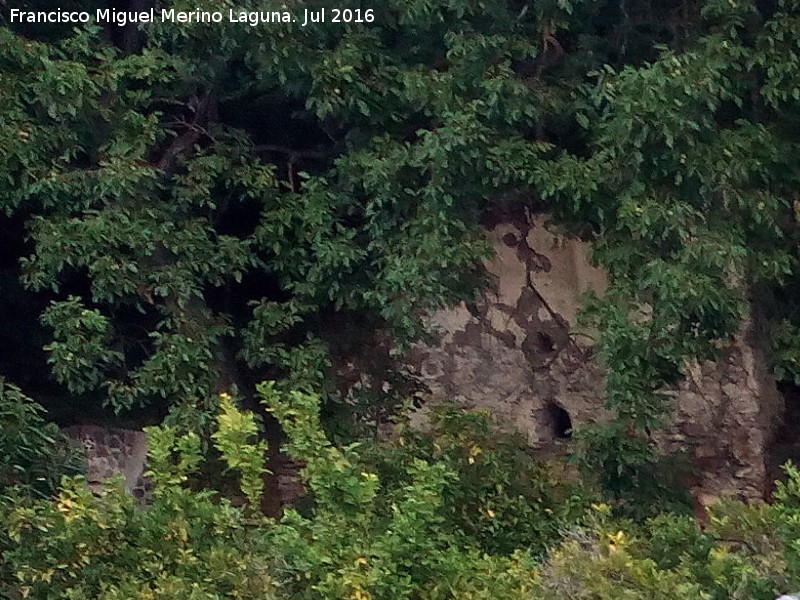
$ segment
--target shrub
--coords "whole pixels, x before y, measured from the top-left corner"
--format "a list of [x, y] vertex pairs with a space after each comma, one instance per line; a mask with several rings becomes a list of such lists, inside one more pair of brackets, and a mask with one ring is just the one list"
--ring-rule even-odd
[[0, 377], [0, 490], [2, 494], [19, 493], [50, 494], [58, 487], [62, 474], [80, 472], [82, 463], [77, 445], [72, 443], [54, 424], [46, 422], [43, 417], [44, 408], [23, 394], [21, 390]]
[[442, 503], [439, 510], [443, 526], [464, 543], [491, 554], [510, 554], [521, 548], [539, 554], [559, 538], [561, 529], [575, 522], [583, 513], [593, 498], [593, 493], [577, 481], [577, 474], [569, 472], [563, 464], [547, 464], [531, 455], [530, 449], [521, 436], [499, 431], [486, 411], [465, 411], [452, 404], [446, 404], [432, 409], [428, 427], [424, 430], [403, 427], [392, 441], [378, 446], [372, 454], [373, 464], [384, 486], [395, 487], [405, 484], [404, 476], [409, 465], [418, 460], [428, 460], [444, 465], [453, 476], [442, 491]]
[[264, 492], [259, 482], [266, 446], [257, 439], [257, 423], [252, 414], [240, 411], [231, 398], [223, 397], [214, 442], [225, 463], [239, 475], [247, 505], [238, 508], [215, 490], [196, 490], [191, 482], [203, 459], [199, 436], [166, 427], [148, 428], [151, 467], [156, 486], [152, 505], [143, 508], [122, 490], [121, 481], [109, 482], [98, 495], [91, 494], [80, 477], [66, 478], [56, 497], [7, 496], [0, 505], [0, 544], [3, 550], [0, 597], [16, 600], [244, 599], [263, 600], [560, 600], [769, 600], [800, 587], [800, 473], [789, 464], [786, 483], [779, 484], [774, 505], [750, 506], [726, 500], [713, 508], [706, 531], [686, 516], [665, 513], [642, 523], [618, 519], [608, 504], [595, 504], [585, 511], [576, 485], [545, 480], [548, 470], [526, 457], [513, 440], [494, 434], [486, 415], [441, 409], [427, 433], [403, 431], [391, 442], [368, 449], [355, 443], [337, 448], [320, 427], [318, 397], [301, 393], [281, 393], [267, 383], [258, 391], [289, 437], [288, 452], [305, 464], [304, 477], [314, 502], [305, 515], [290, 508], [279, 521], [263, 517], [256, 509]]

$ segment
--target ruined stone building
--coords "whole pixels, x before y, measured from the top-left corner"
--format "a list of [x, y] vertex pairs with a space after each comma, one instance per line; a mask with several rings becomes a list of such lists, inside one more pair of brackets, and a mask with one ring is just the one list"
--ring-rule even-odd
[[[606, 284], [605, 273], [589, 264], [587, 244], [552, 233], [541, 214], [528, 224], [498, 224], [489, 232], [496, 254], [486, 266], [497, 284], [478, 304], [469, 307], [463, 304], [432, 317], [440, 333], [439, 344], [418, 347], [412, 353], [412, 362], [426, 382], [434, 399], [452, 399], [466, 407], [488, 409], [501, 424], [524, 433], [533, 447], [546, 448], [568, 436], [572, 427], [602, 420], [608, 416], [603, 407], [604, 373], [593, 352], [593, 336], [575, 326], [582, 293], [590, 289], [602, 294]], [[770, 447], [785, 408], [775, 382], [766, 368], [762, 344], [749, 320], [725, 349], [723, 361], [686, 365], [687, 377], [677, 390], [671, 391], [675, 401], [668, 428], [655, 434], [657, 444], [663, 452], [685, 452], [696, 470], [695, 496], [705, 503], [720, 495], [733, 495], [750, 501], [764, 498], [775, 474], [771, 464]]]
[[[606, 284], [605, 273], [589, 264], [587, 244], [551, 233], [541, 215], [528, 224], [497, 224], [488, 234], [495, 246], [495, 257], [486, 265], [496, 283], [475, 306], [461, 305], [431, 316], [440, 342], [416, 347], [407, 358], [430, 391], [425, 407], [442, 400], [453, 400], [468, 408], [487, 408], [501, 426], [523, 432], [533, 447], [544, 449], [560, 443], [563, 448], [573, 426], [605, 420], [603, 371], [593, 352], [593, 336], [575, 326], [581, 295], [586, 289], [602, 293]], [[675, 399], [670, 426], [656, 434], [656, 442], [663, 452], [685, 452], [696, 470], [695, 497], [704, 503], [726, 493], [750, 501], [764, 498], [773, 479], [771, 445], [785, 407], [774, 380], [766, 369], [762, 344], [749, 321], [725, 349], [722, 362], [687, 365], [685, 381], [672, 393]], [[143, 433], [80, 426], [71, 432], [83, 442], [87, 451], [90, 481], [99, 481], [113, 473], [124, 472], [127, 487], [141, 495], [146, 441]], [[279, 472], [281, 486], [297, 495], [296, 472]]]

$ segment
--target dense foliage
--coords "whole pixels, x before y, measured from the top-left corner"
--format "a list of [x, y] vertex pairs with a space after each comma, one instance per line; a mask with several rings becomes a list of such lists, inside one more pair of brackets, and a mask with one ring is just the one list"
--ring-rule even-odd
[[46, 422], [41, 406], [23, 394], [18, 387], [8, 383], [0, 376], [0, 422], [2, 426], [0, 433], [0, 497], [10, 494], [30, 494], [47, 496], [58, 489], [62, 475], [69, 473], [76, 474], [81, 470], [80, 456], [74, 444], [55, 424]]
[[[796, 312], [797, 218], [793, 192], [799, 173], [792, 162], [797, 126], [797, 8], [793, 2], [688, 2], [679, 16], [654, 1], [641, 12], [604, 2], [538, 2], [535, 8], [497, 0], [488, 5], [468, 2], [392, 2], [375, 9], [374, 22], [250, 28], [235, 24], [176, 26], [163, 22], [117, 32], [114, 26], [34, 30], [18, 24], [2, 30], [3, 110], [0, 199], [21, 259], [8, 310], [28, 302], [41, 306], [40, 325], [26, 321], [17, 327], [46, 342], [50, 375], [61, 385], [54, 395], [128, 412], [146, 408], [200, 430], [215, 410], [203, 400], [235, 387], [250, 397], [256, 383], [267, 376], [295, 389], [313, 390], [361, 415], [377, 405], [392, 407], [414, 385], [391, 365], [393, 352], [421, 334], [423, 314], [451, 302], [471, 298], [481, 279], [481, 219], [497, 211], [547, 210], [594, 243], [597, 259], [611, 275], [610, 291], [593, 312], [602, 334], [598, 347], [609, 370], [608, 401], [626, 432], [642, 445], [667, 406], [659, 391], [679, 378], [684, 358], [714, 354], [716, 341], [736, 331], [754, 288], [773, 299], [764, 309], [775, 331], [774, 362], [779, 377], [797, 380]], [[9, 377], [23, 364], [11, 360]]]
[[[704, 529], [686, 515], [677, 472], [651, 452], [651, 436], [670, 409], [667, 388], [681, 380], [686, 359], [711, 357], [746, 321], [766, 330], [776, 379], [800, 386], [800, 199], [800, 4], [795, 0], [541, 0], [387, 0], [371, 7], [374, 19], [363, 23], [195, 24], [44, 26], [11, 22], [7, 9], [52, 10], [49, 0], [0, 1], [0, 587], [9, 598], [119, 598], [487, 599], [764, 598], [800, 589], [800, 476], [791, 465], [770, 506], [750, 507], [728, 502], [714, 508]], [[426, 314], [459, 301], [471, 301], [486, 283], [484, 223], [547, 211], [564, 230], [592, 242], [594, 260], [610, 274], [608, 291], [586, 303], [605, 369], [611, 424], [575, 431], [577, 466], [536, 461], [517, 439], [497, 433], [486, 415], [441, 409], [424, 432], [401, 425], [400, 409], [420, 384], [395, 358], [423, 335]], [[55, 426], [85, 419], [157, 425], [148, 429], [155, 498], [144, 508], [112, 483], [95, 496], [76, 475], [80, 458]], [[271, 470], [286, 440], [289, 454], [305, 466], [306, 502], [280, 513]], [[117, 9], [219, 9], [234, 2], [119, 0]], [[330, 2], [239, 0], [241, 10], [314, 10]], [[94, 0], [65, 0], [63, 9], [91, 11], [106, 4]], [[365, 8], [360, 0], [340, 0], [338, 8]]]
[[[443, 455], [398, 461], [395, 443], [384, 449], [395, 475], [381, 478], [361, 457], [358, 444], [338, 448], [328, 441], [320, 426], [317, 397], [302, 393], [281, 394], [266, 384], [260, 394], [288, 433], [290, 453], [305, 462], [304, 479], [316, 502], [304, 515], [290, 508], [277, 522], [251, 510], [262, 491], [251, 476], [262, 468], [266, 448], [253, 435], [257, 428], [253, 414], [239, 412], [227, 398], [217, 421], [217, 447], [231, 468], [239, 472], [247, 504], [238, 507], [212, 490], [194, 490], [188, 483], [202, 459], [198, 435], [163, 426], [149, 429], [151, 468], [156, 485], [154, 502], [145, 509], [112, 481], [96, 496], [79, 479], [67, 479], [56, 497], [4, 505], [2, 512], [0, 590], [8, 599], [135, 599], [289, 598], [298, 599], [521, 599], [730, 599], [769, 600], [800, 585], [800, 558], [796, 543], [800, 518], [800, 472], [789, 466], [787, 483], [779, 485], [775, 504], [756, 507], [732, 503], [716, 506], [704, 531], [689, 517], [664, 515], [638, 526], [614, 520], [607, 504], [595, 504], [561, 523], [560, 537], [542, 530], [540, 523], [559, 519], [540, 497], [554, 493], [561, 484], [536, 482], [534, 494], [507, 485], [507, 473], [492, 468], [506, 452], [488, 447], [478, 453], [472, 433], [482, 417], [446, 415], [443, 432], [414, 435], [418, 443], [443, 444]], [[454, 508], [479, 512], [498, 523], [466, 518]], [[536, 544], [525, 543], [519, 532], [532, 531]], [[541, 542], [546, 542], [550, 552], [543, 556]]]
[[[798, 51], [798, 4], [780, 1], [777, 10], [761, 11], [748, 2], [707, 2], [701, 13], [711, 23], [707, 33], [680, 51], [665, 49], [658, 60], [641, 67], [603, 68], [587, 98], [587, 109], [576, 114], [592, 132], [589, 158], [561, 157], [561, 177], [551, 185], [568, 193], [573, 205], [559, 210], [578, 211], [594, 230], [596, 257], [610, 274], [609, 290], [592, 308], [602, 330], [600, 345], [603, 361], [609, 366], [608, 403], [617, 413], [619, 430], [637, 430], [640, 440], [648, 429], [657, 427], [669, 404], [663, 389], [681, 378], [686, 357], [718, 357], [719, 341], [736, 333], [744, 317], [760, 325], [766, 319], [772, 329], [774, 369], [779, 378], [800, 381], [800, 366], [796, 333], [797, 315], [798, 247], [800, 216], [796, 193], [800, 172], [791, 157], [797, 152], [800, 105], [797, 77]], [[626, 474], [635, 469], [635, 460], [608, 455], [600, 459]]]

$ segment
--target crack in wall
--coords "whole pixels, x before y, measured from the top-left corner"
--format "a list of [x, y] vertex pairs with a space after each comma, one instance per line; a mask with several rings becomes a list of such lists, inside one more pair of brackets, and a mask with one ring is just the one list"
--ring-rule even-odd
[[[559, 441], [558, 428], [553, 426], [552, 406], [562, 407], [576, 427], [610, 418], [604, 406], [605, 375], [595, 356], [592, 333], [574, 327], [581, 293], [589, 289], [601, 294], [605, 288], [605, 274], [588, 263], [588, 244], [554, 235], [547, 228], [545, 215], [533, 215], [523, 220], [517, 219], [512, 223], [497, 223], [487, 234], [494, 243], [496, 255], [485, 267], [494, 277], [493, 290], [469, 308], [465, 305], [433, 315], [430, 321], [440, 329], [440, 344], [416, 347], [409, 362], [418, 370], [431, 392], [429, 401], [454, 400], [469, 408], [488, 408], [502, 426], [524, 432], [532, 446], [544, 449]], [[769, 483], [769, 451], [776, 420], [784, 410], [773, 379], [766, 370], [762, 340], [755, 337], [753, 316], [742, 324], [742, 330], [728, 346], [720, 363], [687, 364], [688, 377], [677, 389], [664, 391], [674, 399], [674, 409], [666, 427], [652, 436], [661, 452], [686, 452], [697, 471], [694, 485], [696, 496], [706, 500], [728, 493], [753, 502], [765, 496]]]

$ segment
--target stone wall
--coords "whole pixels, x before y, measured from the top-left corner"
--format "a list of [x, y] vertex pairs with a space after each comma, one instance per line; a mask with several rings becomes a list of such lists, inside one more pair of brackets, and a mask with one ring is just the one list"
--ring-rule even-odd
[[144, 432], [124, 429], [108, 428], [96, 425], [78, 425], [65, 429], [66, 433], [81, 443], [85, 449], [86, 475], [89, 486], [96, 489], [107, 479], [121, 474], [125, 477], [124, 488], [144, 502], [148, 499], [152, 491], [151, 482], [144, 477], [147, 454], [147, 440]]
[[[592, 334], [575, 326], [582, 292], [589, 290], [602, 294], [606, 284], [604, 272], [589, 265], [587, 244], [549, 232], [541, 215], [526, 224], [498, 224], [488, 234], [494, 243], [496, 255], [485, 267], [495, 278], [495, 288], [474, 306], [462, 305], [431, 317], [441, 334], [438, 345], [415, 347], [408, 360], [430, 388], [430, 401], [452, 399], [469, 408], [487, 407], [501, 424], [524, 432], [532, 446], [545, 449], [561, 442], [570, 426], [605, 420], [609, 416], [603, 408], [604, 374], [594, 355]], [[767, 449], [783, 405], [774, 381], [767, 372], [752, 318], [726, 349], [723, 362], [688, 366], [688, 378], [675, 393], [675, 408], [669, 427], [655, 439], [664, 452], [686, 451], [699, 472], [695, 493], [703, 502], [724, 493], [752, 500], [763, 497], [767, 486]], [[424, 408], [416, 419], [424, 420]]]
[[[141, 431], [106, 427], [95, 425], [77, 425], [65, 429], [66, 433], [81, 443], [85, 451], [85, 461], [87, 482], [92, 489], [98, 490], [105, 480], [118, 475], [124, 475], [124, 488], [145, 504], [152, 496], [152, 481], [144, 476], [147, 466], [147, 439], [145, 433]], [[300, 465], [284, 454], [271, 467], [274, 472], [274, 479], [281, 507], [292, 503], [304, 495], [304, 489], [300, 476]]]
[[721, 494], [732, 494], [744, 500], [757, 501], [769, 495], [775, 473], [771, 466], [770, 449], [784, 411], [783, 398], [779, 393], [774, 379], [766, 368], [762, 339], [756, 319], [750, 316], [743, 324], [740, 331], [724, 349], [723, 358], [718, 362], [693, 363], [686, 365], [686, 378], [674, 393], [675, 405], [668, 427], [657, 435], [656, 441], [664, 452], [688, 451], [698, 476], [695, 497], [703, 504], [708, 504]]
[[[579, 330], [575, 322], [583, 291], [603, 292], [607, 281], [603, 272], [589, 265], [586, 244], [550, 233], [540, 216], [529, 225], [499, 224], [489, 233], [497, 252], [486, 267], [495, 277], [494, 290], [473, 306], [461, 305], [431, 317], [441, 334], [437, 346], [416, 346], [407, 359], [430, 388], [430, 401], [452, 399], [469, 408], [488, 408], [500, 423], [523, 432], [532, 446], [547, 450], [568, 443], [570, 427], [609, 418], [603, 407], [604, 374], [594, 355], [592, 332]], [[724, 493], [750, 500], [762, 499], [774, 474], [768, 470], [768, 449], [778, 420], [784, 409], [774, 381], [766, 371], [756, 319], [750, 318], [726, 349], [722, 362], [687, 365], [688, 377], [674, 393], [675, 405], [670, 425], [655, 438], [663, 452], [686, 451], [699, 472], [694, 495], [703, 504]], [[143, 498], [150, 492], [145, 478], [146, 440], [144, 433], [89, 425], [70, 428], [69, 432], [85, 445], [89, 482], [94, 485], [115, 474], [124, 473], [126, 489]], [[281, 462], [275, 470], [282, 505], [302, 495], [296, 465]], [[424, 407], [417, 416], [417, 422], [424, 420]]]
[[552, 235], [543, 227], [521, 228], [502, 223], [489, 233], [495, 244], [496, 255], [486, 266], [495, 279], [495, 289], [474, 306], [463, 305], [433, 316], [433, 323], [441, 333], [440, 344], [434, 347], [417, 346], [409, 358], [430, 389], [432, 398], [452, 399], [470, 408], [481, 407], [489, 409], [501, 424], [514, 427], [526, 435], [532, 446], [541, 447], [564, 436], [563, 425], [564, 410], [573, 422], [592, 422], [606, 417], [602, 410], [603, 374], [593, 357], [592, 338], [585, 332], [578, 332], [574, 326], [580, 293], [590, 289], [602, 293], [605, 287], [605, 274], [589, 264], [583, 244]]

